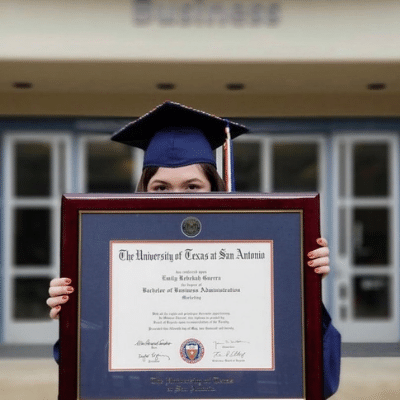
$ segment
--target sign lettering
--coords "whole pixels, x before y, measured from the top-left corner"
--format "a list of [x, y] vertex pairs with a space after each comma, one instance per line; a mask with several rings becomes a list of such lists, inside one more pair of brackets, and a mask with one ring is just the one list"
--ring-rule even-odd
[[226, 0], [218, 1], [196, 0], [184, 1], [180, 2], [172, 0], [133, 0], [133, 21], [136, 26], [145, 27], [155, 24], [165, 27], [179, 26], [186, 27], [192, 26], [203, 27], [227, 26], [240, 27], [275, 27], [279, 25], [281, 21], [281, 7], [279, 2], [243, 2]]

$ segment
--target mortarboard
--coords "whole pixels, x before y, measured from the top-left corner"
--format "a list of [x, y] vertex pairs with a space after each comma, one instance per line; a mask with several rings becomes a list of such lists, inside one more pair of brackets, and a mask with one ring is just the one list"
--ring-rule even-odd
[[[190, 108], [174, 102], [167, 101], [123, 128], [112, 136], [112, 140], [143, 149], [145, 152], [143, 168], [154, 166], [171, 168], [200, 163], [208, 163], [215, 166], [215, 161], [213, 150], [225, 144], [225, 151], [224, 160], [226, 164], [233, 164], [229, 161], [231, 150], [229, 140], [249, 131], [246, 127], [195, 109]], [[225, 174], [226, 178], [233, 175], [230, 170], [231, 166], [227, 166]], [[226, 186], [230, 189], [230, 183]]]

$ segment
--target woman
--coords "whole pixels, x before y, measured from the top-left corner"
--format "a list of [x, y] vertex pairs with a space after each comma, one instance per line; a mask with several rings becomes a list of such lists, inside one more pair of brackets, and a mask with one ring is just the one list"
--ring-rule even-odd
[[[137, 192], [161, 193], [165, 192], [188, 193], [198, 193], [216, 191], [225, 191], [226, 184], [217, 173], [213, 150], [225, 143], [226, 133], [233, 138], [248, 131], [244, 126], [229, 122], [229, 132], [226, 132], [226, 121], [202, 112], [185, 107], [175, 103], [167, 102], [130, 124], [114, 135], [112, 139], [145, 150], [143, 172], [137, 188]], [[328, 347], [324, 347], [325, 397], [330, 395], [337, 389], [339, 369], [337, 353], [332, 352], [331, 345], [333, 339], [337, 345], [337, 337], [336, 332], [330, 323], [330, 318], [324, 309], [323, 325], [324, 339], [329, 338]], [[73, 284], [69, 278], [56, 278], [51, 281], [49, 291], [50, 297], [47, 302], [51, 309], [50, 316], [54, 319], [58, 318], [62, 305], [66, 303], [74, 291]], [[329, 251], [326, 239], [320, 238], [316, 241], [320, 247], [308, 253], [309, 260], [308, 265], [313, 268], [315, 273], [323, 275], [329, 274]]]

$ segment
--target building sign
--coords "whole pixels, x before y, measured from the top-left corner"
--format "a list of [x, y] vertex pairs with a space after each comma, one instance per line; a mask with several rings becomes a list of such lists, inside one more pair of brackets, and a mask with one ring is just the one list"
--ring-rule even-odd
[[196, 0], [186, 0], [182, 1], [170, 0], [133, 0], [133, 20], [135, 25], [143, 27], [147, 27], [154, 24], [167, 27], [170, 26], [182, 26], [187, 27], [191, 26], [202, 27], [232, 26], [237, 27], [276, 27], [281, 22], [281, 7], [279, 2], [241, 1], [222, 0], [218, 1]]

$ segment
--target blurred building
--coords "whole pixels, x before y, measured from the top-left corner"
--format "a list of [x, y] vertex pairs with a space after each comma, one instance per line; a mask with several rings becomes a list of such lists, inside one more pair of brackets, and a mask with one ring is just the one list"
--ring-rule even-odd
[[141, 152], [109, 142], [110, 133], [168, 99], [223, 116], [230, 117], [249, 126], [252, 133], [234, 143], [238, 190], [244, 191], [281, 192], [317, 191], [321, 192], [322, 232], [330, 241], [332, 273], [324, 285], [324, 300], [346, 342], [399, 342], [400, 257], [399, 253], [400, 77], [400, 3], [394, 0], [362, 0], [355, 2], [336, 0], [293, 1], [203, 0], [33, 1], [3, 0], [0, 14], [0, 144], [1, 148], [0, 191], [0, 280], [1, 343], [52, 343], [58, 335], [57, 324], [49, 321], [46, 300], [49, 280], [59, 274], [60, 197], [63, 192], [133, 192], [140, 173]]

